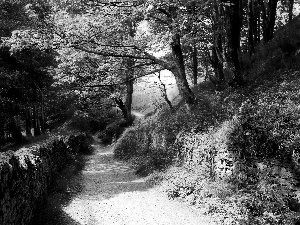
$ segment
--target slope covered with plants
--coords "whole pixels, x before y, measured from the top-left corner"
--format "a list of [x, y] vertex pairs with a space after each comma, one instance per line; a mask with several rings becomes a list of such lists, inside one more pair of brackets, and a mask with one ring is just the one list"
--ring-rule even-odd
[[182, 198], [192, 204], [197, 206], [222, 224], [296, 224], [299, 219], [300, 204], [299, 199], [299, 136], [300, 116], [299, 112], [300, 58], [300, 16], [275, 33], [275, 38], [267, 44], [257, 46], [255, 54], [251, 57], [244, 57], [242, 61], [247, 80], [242, 88], [233, 88], [229, 86], [217, 92], [210, 82], [199, 83], [193, 90], [196, 95], [197, 102], [190, 112], [181, 104], [177, 105], [175, 112], [165, 109], [135, 126], [125, 131], [115, 146], [115, 157], [122, 159], [129, 159], [136, 164], [139, 174], [151, 174], [148, 180], [159, 184], [170, 198]]

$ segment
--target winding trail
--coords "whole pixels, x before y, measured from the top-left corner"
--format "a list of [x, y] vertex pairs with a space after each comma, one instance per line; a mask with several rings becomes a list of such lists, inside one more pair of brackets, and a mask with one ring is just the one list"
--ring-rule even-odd
[[[135, 171], [126, 163], [117, 161], [113, 159], [112, 147], [104, 147], [95, 143], [95, 153], [78, 160], [76, 165], [67, 167], [59, 176], [55, 188], [50, 195], [48, 199], [48, 203], [35, 218], [34, 225], [40, 224], [41, 225], [205, 225], [210, 224], [209, 219], [192, 208], [186, 204], [170, 200], [162, 193], [155, 188], [150, 186], [145, 180], [135, 175]], [[86, 164], [79, 163], [84, 160]]]

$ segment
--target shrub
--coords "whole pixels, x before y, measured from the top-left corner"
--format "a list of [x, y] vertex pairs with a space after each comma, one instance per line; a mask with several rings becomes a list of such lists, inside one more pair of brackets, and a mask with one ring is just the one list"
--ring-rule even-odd
[[174, 137], [172, 132], [168, 132], [168, 127], [155, 126], [154, 124], [148, 123], [144, 123], [131, 128], [127, 129], [117, 142], [114, 148], [114, 153], [116, 158], [120, 159], [125, 160], [131, 159], [137, 168], [138, 173], [146, 175], [152, 171], [157, 170], [161, 170], [167, 167], [173, 163], [176, 156], [176, 149], [173, 145], [174, 141], [173, 142]]
[[110, 124], [106, 127], [106, 133], [111, 136], [115, 136], [115, 138], [119, 138], [121, 134], [122, 134], [125, 129], [126, 125], [126, 121], [122, 119], [123, 120], [119, 120], [114, 122]]
[[109, 135], [106, 134], [105, 130], [103, 131], [101, 131], [97, 133], [97, 137], [101, 140], [103, 144], [110, 144], [112, 141], [113, 137]]
[[80, 134], [78, 135], [72, 135], [68, 138], [67, 143], [69, 147], [70, 148], [74, 151], [78, 153], [85, 154], [90, 154], [93, 152], [93, 148], [90, 146], [89, 142], [91, 141], [92, 137], [86, 134]]
[[119, 138], [124, 131], [126, 126], [127, 126], [126, 121], [123, 119], [119, 120], [118, 120], [108, 125], [104, 131], [99, 132], [98, 136], [99, 140], [100, 138], [104, 144], [110, 144], [114, 141], [112, 140]]
[[137, 154], [137, 152], [139, 145], [137, 138], [137, 131], [135, 127], [131, 128], [126, 129], [126, 130], [117, 141], [114, 147], [114, 157], [118, 159], [128, 159], [132, 157]]

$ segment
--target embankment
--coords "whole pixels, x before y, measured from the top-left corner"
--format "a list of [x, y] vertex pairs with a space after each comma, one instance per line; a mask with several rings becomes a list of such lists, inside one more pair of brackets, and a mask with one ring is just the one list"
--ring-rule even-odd
[[87, 141], [87, 136], [82, 134], [65, 137], [59, 137], [53, 138], [45, 143], [39, 144], [26, 148], [22, 148], [15, 152], [9, 151], [0, 154], [0, 225], [24, 225], [29, 224], [37, 209], [44, 204], [50, 184], [53, 180], [54, 175], [58, 173], [65, 165], [73, 159], [76, 154], [83, 153], [87, 153], [92, 150]]

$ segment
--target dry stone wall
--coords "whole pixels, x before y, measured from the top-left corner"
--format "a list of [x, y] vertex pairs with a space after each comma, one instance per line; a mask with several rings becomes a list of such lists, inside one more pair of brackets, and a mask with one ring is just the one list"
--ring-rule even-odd
[[36, 210], [45, 202], [47, 195], [47, 191], [55, 173], [59, 172], [75, 155], [82, 151], [88, 152], [90, 147], [87, 143], [87, 139], [85, 135], [80, 134], [80, 135], [56, 138], [52, 140], [47, 141], [47, 143], [42, 144], [20, 149], [15, 152], [10, 151], [0, 154], [0, 225], [25, 225], [29, 224]]

